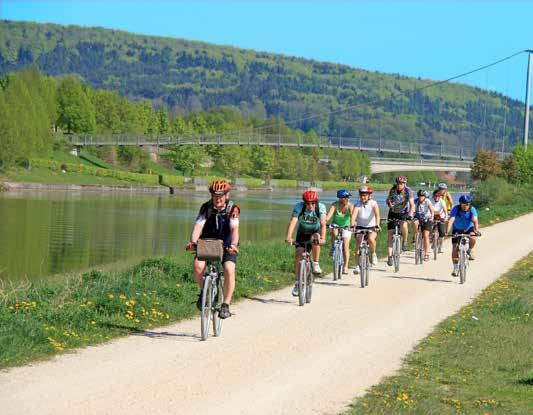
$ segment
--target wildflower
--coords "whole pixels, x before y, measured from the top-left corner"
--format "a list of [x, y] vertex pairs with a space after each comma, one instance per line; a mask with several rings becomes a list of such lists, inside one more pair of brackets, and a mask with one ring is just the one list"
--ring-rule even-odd
[[109, 295], [108, 293], [108, 298], [111, 299], [115, 298], [114, 297], [114, 295], [110, 293]]

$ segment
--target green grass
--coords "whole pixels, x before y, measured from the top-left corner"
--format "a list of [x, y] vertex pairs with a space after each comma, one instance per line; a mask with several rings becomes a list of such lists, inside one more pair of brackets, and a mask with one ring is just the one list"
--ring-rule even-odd
[[406, 359], [398, 374], [387, 378], [354, 403], [346, 414], [485, 414], [524, 414], [532, 412], [533, 354], [531, 346], [533, 339], [533, 325], [531, 321], [533, 310], [533, 252], [517, 263], [512, 270], [486, 289], [474, 302], [439, 324], [432, 334], [422, 341]]
[[[147, 259], [133, 267], [117, 272], [95, 270], [63, 279], [43, 280], [25, 285], [0, 287], [0, 367], [9, 367], [19, 365], [83, 346], [98, 344], [119, 336], [168, 324], [198, 314], [194, 304], [198, 288], [191, 275], [192, 255], [184, 252], [173, 257]], [[267, 292], [293, 283], [293, 261], [294, 249], [279, 242], [266, 242], [242, 245], [238, 261], [237, 284], [234, 300]]]

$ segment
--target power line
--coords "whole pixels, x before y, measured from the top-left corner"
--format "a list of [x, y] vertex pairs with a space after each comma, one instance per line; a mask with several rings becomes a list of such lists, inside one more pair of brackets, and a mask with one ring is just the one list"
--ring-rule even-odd
[[[446, 79], [441, 81], [435, 81], [422, 87], [416, 88], [411, 92], [416, 92], [440, 85], [463, 77], [475, 73], [511, 59], [523, 53], [529, 52], [526, 50], [522, 50], [513, 54], [469, 71]], [[321, 113], [317, 113], [307, 116], [301, 117], [287, 121], [285, 121], [285, 125], [287, 126], [311, 119], [316, 118], [333, 115], [345, 112], [355, 108], [360, 104], [354, 104], [339, 109]], [[253, 128], [251, 132], [256, 132], [276, 127], [279, 123]], [[251, 131], [235, 131], [232, 133], [246, 133]]]

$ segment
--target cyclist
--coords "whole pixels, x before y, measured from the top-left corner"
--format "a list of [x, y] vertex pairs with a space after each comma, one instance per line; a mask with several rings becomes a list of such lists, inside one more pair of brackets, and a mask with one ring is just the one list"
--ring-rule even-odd
[[442, 253], [442, 249], [443, 239], [446, 233], [446, 222], [448, 218], [447, 208], [445, 203], [442, 197], [442, 192], [439, 190], [435, 190], [433, 193], [434, 222], [434, 226], [438, 226], [439, 238], [439, 253]]
[[[351, 221], [351, 227], [355, 226], [355, 230], [364, 229], [369, 229], [373, 231], [368, 236], [368, 242], [372, 253], [371, 256], [371, 265], [377, 265], [377, 260], [376, 247], [377, 249], [376, 239], [377, 233], [380, 229], [380, 210], [376, 201], [372, 199], [373, 189], [369, 186], [361, 186], [359, 189], [360, 200], [356, 204], [353, 211]], [[360, 273], [359, 260], [359, 248], [363, 235], [357, 235], [355, 256], [356, 260], [356, 265], [354, 271], [356, 274]]]
[[442, 199], [444, 202], [446, 206], [447, 212], [449, 213], [454, 205], [454, 202], [450, 192], [447, 190], [447, 186], [446, 183], [439, 183], [438, 185], [438, 189], [441, 193], [442, 195]]
[[[347, 189], [341, 189], [337, 191], [338, 201], [332, 203], [330, 206], [326, 216], [326, 222], [332, 220], [331, 223], [343, 228], [349, 228], [354, 207], [349, 201], [351, 194]], [[349, 257], [350, 255], [349, 248], [352, 232], [348, 229], [343, 229], [342, 233], [344, 252], [344, 265], [343, 274], [348, 274], [349, 264]], [[332, 253], [335, 240], [339, 232], [339, 228], [333, 228], [332, 231], [331, 247]]]
[[[225, 281], [223, 302], [218, 316], [223, 319], [230, 317], [229, 307], [235, 287], [235, 271], [238, 252], [239, 234], [239, 222], [240, 208], [229, 199], [230, 184], [224, 180], [214, 180], [208, 188], [212, 198], [201, 206], [192, 231], [190, 241], [187, 245], [187, 250], [193, 250], [199, 239], [222, 239], [225, 248], [222, 261]], [[196, 304], [201, 310], [201, 302], [203, 279], [207, 261], [201, 261], [195, 257], [193, 264], [193, 275], [200, 288], [200, 292]]]
[[[459, 197], [459, 205], [454, 206], [450, 213], [450, 217], [448, 222], [447, 229], [448, 235], [452, 229], [452, 233], [469, 233], [474, 232], [477, 236], [481, 235], [479, 228], [478, 216], [476, 208], [472, 204], [472, 200], [471, 196], [466, 194]], [[452, 276], [458, 276], [458, 244], [461, 237], [452, 237], [452, 257], [453, 267]], [[470, 260], [474, 260], [474, 256], [473, 249], [476, 242], [475, 238], [470, 237], [468, 255]]]
[[[400, 230], [402, 237], [402, 248], [405, 252], [407, 248], [408, 229], [406, 221], [412, 218], [414, 211], [413, 191], [406, 185], [408, 179], [404, 176], [398, 176], [395, 181], [395, 185], [390, 190], [386, 201], [389, 208], [388, 216], [388, 220], [396, 219], [403, 220], [400, 224]], [[394, 229], [395, 228], [394, 223], [388, 221], [388, 259], [387, 263], [389, 266], [393, 266], [392, 251], [392, 245]]]
[[425, 252], [424, 261], [429, 261], [429, 249], [430, 245], [429, 240], [429, 235], [432, 229], [432, 222], [434, 214], [434, 209], [429, 197], [429, 191], [421, 189], [417, 193], [417, 198], [414, 202], [415, 208], [415, 212], [413, 224], [413, 235], [415, 235], [418, 230], [419, 224], [421, 227]]
[[[292, 235], [297, 227], [296, 241], [295, 262], [295, 276], [299, 275], [299, 264], [307, 242], [313, 241], [312, 248], [307, 245], [308, 249], [311, 249], [311, 254], [312, 258], [311, 262], [312, 272], [319, 275], [322, 271], [319, 264], [320, 252], [320, 245], [325, 244], [326, 234], [326, 208], [324, 204], [319, 202], [319, 196], [316, 191], [308, 190], [302, 194], [302, 201], [295, 203], [288, 227], [285, 241], [289, 244], [293, 243]], [[292, 292], [292, 296], [298, 296], [299, 288], [297, 281]]]

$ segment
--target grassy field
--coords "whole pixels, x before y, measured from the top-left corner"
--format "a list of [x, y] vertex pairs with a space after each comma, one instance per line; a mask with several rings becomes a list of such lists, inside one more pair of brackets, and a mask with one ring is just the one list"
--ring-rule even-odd
[[406, 359], [398, 374], [388, 378], [372, 388], [352, 405], [347, 414], [487, 414], [523, 414], [532, 413], [533, 359], [532, 345], [533, 337], [533, 325], [531, 321], [533, 310], [533, 252], [515, 265], [513, 269], [487, 288], [474, 302], [439, 324], [432, 334], [422, 341]]
[[[122, 335], [168, 324], [198, 314], [194, 303], [199, 290], [191, 275], [191, 254], [184, 252], [173, 257], [147, 259], [135, 266], [119, 272], [100, 271], [96, 270], [64, 279], [43, 280], [37, 283], [14, 287], [4, 286], [0, 288], [0, 368], [15, 366], [87, 345], [97, 344]], [[238, 280], [235, 296], [236, 300], [270, 291], [293, 283], [293, 249], [278, 241], [242, 245], [238, 263]], [[324, 263], [324, 272], [332, 268]]]

